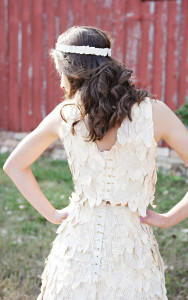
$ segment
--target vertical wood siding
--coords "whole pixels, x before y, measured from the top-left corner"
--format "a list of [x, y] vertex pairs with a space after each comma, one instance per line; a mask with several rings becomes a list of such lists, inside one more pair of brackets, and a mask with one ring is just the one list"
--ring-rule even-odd
[[0, 53], [0, 74], [1, 78], [0, 99], [0, 128], [5, 130], [20, 131], [29, 131], [34, 129], [40, 122], [62, 99], [63, 94], [59, 87], [60, 83], [52, 63], [48, 55], [48, 50], [55, 45], [56, 40], [61, 33], [74, 25], [93, 25], [110, 32], [113, 38], [112, 55], [126, 64], [127, 67], [133, 70], [134, 82], [137, 86], [157, 95], [157, 98], [164, 102], [173, 110], [177, 109], [188, 97], [188, 0], [152, 1], [130, 0], [52, 0], [0, 0], [0, 30], [1, 34]]

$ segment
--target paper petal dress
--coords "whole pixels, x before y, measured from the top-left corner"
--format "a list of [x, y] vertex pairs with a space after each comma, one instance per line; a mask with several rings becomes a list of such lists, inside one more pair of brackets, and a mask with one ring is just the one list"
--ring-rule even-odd
[[50, 252], [45, 261], [45, 266], [41, 278], [42, 283], [37, 300], [115, 300], [150, 300], [168, 300], [165, 284], [165, 265], [159, 251], [158, 243], [154, 236], [152, 226], [140, 221], [140, 216], [146, 216], [146, 210], [149, 204], [154, 208], [154, 197], [157, 174], [156, 158], [158, 149], [158, 145], [154, 137], [153, 119], [151, 99], [146, 96], [140, 104], [134, 103], [131, 113], [132, 121], [125, 117], [117, 132], [117, 140], [110, 151], [100, 151], [96, 143], [92, 141], [88, 142], [83, 139], [89, 134], [85, 123], [82, 119], [75, 126], [76, 135], [71, 134], [71, 124], [79, 117], [80, 111], [75, 104], [63, 107], [63, 112], [67, 120], [67, 124], [63, 119], [61, 125], [64, 139], [63, 143], [74, 182], [74, 190], [70, 197], [70, 204], [68, 205], [69, 215], [59, 226], [56, 232], [57, 234]]

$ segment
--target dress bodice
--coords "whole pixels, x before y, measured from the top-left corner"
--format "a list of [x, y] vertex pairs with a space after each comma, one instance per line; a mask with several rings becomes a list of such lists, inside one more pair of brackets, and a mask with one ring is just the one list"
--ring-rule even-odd
[[[68, 163], [72, 174], [74, 185], [74, 191], [70, 200], [73, 201], [79, 201], [81, 206], [87, 201], [90, 206], [99, 206], [103, 200], [110, 201], [111, 205], [128, 205], [131, 211], [137, 211], [142, 217], [146, 216], [146, 209], [150, 203], [155, 208], [154, 201], [155, 186], [157, 181], [157, 171], [156, 158], [158, 149], [158, 145], [154, 137], [153, 119], [151, 99], [147, 96], [140, 104], [134, 103], [131, 110], [132, 122], [126, 117], [121, 124], [117, 131], [117, 140], [110, 150], [100, 151], [96, 143], [92, 141], [88, 142], [85, 139], [89, 132], [83, 120], [79, 121], [75, 126], [75, 136], [71, 131], [71, 125], [80, 115], [80, 111], [76, 104], [63, 106], [63, 113], [67, 121], [62, 120], [61, 124], [62, 128], [63, 143], [67, 156]], [[69, 99], [63, 102], [68, 103]]]

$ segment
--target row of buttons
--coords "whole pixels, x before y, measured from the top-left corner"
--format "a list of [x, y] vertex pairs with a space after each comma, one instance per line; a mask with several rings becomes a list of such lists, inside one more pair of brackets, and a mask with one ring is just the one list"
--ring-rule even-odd
[[[105, 222], [106, 208], [105, 206], [100, 205], [97, 207], [96, 205], [96, 223], [95, 227], [94, 244], [94, 251], [92, 259], [93, 270], [92, 275], [94, 280], [98, 278], [101, 264], [101, 253], [102, 243], [103, 239]], [[109, 197], [109, 195], [110, 189], [106, 189], [106, 184], [114, 184], [114, 182], [109, 182], [107, 177], [107, 181], [104, 181], [103, 180], [105, 189], [104, 194], [104, 200], [110, 200]], [[102, 175], [109, 177], [114, 177], [114, 175], [106, 173], [105, 173]], [[112, 167], [110, 166], [106, 166], [103, 168], [108, 169], [112, 169]], [[108, 160], [112, 161], [112, 159], [110, 158], [105, 158]], [[107, 198], [106, 195], [106, 191], [107, 193]]]
[[[110, 189], [106, 189], [106, 184], [114, 184], [114, 182], [111, 182], [109, 177], [115, 177], [114, 175], [110, 174], [108, 174], [113, 172], [112, 171], [113, 167], [112, 166], [108, 166], [108, 165], [103, 168], [108, 169], [112, 170], [109, 172], [110, 173], [104, 173], [103, 176], [107, 176], [107, 181], [103, 181], [104, 183], [105, 190], [104, 195], [105, 201], [106, 199], [106, 193], [107, 191], [107, 198], [109, 197], [108, 192], [110, 192]], [[107, 160], [112, 161], [114, 160], [111, 158], [106, 158]], [[107, 199], [107, 200], [111, 200], [109, 199]]]
[[93, 280], [97, 279], [98, 277], [101, 264], [101, 251], [103, 238], [105, 221], [106, 210], [105, 207], [99, 206], [97, 207], [96, 205], [96, 221], [94, 239], [94, 249], [93, 256], [91, 261], [92, 267], [92, 274]]

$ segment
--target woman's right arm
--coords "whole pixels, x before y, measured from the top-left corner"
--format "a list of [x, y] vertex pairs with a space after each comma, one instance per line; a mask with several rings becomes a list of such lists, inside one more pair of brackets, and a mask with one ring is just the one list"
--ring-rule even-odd
[[63, 104], [58, 104], [55, 108], [50, 114], [45, 117], [38, 127], [26, 136], [19, 144], [10, 155], [4, 164], [3, 169], [5, 172], [12, 180], [22, 194], [39, 213], [49, 221], [55, 224], [61, 224], [64, 214], [63, 212], [59, 213], [52, 205], [42, 192], [32, 172], [30, 167], [33, 162], [42, 154], [47, 147], [59, 137], [63, 140], [61, 125], [62, 120], [60, 114], [60, 109]]
[[[161, 101], [157, 100], [153, 105], [154, 120], [157, 124], [158, 130], [160, 134], [161, 139], [168, 143], [169, 146], [175, 150], [185, 163], [186, 166], [188, 166], [188, 131], [185, 126], [182, 122], [176, 115], [166, 104]], [[165, 216], [164, 223], [164, 227], [168, 228], [175, 225], [179, 223], [188, 217], [188, 191], [180, 202], [178, 202], [173, 208], [162, 216]]]

